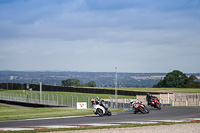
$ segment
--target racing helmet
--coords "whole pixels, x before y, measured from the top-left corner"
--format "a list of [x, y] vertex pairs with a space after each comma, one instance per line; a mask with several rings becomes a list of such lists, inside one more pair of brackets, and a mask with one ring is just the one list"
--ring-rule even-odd
[[92, 105], [93, 104], [95, 104], [95, 99], [93, 97], [91, 100]]

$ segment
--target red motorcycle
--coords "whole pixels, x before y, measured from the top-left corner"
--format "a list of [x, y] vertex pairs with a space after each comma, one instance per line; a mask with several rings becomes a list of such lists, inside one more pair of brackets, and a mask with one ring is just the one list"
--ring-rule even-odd
[[141, 103], [143, 102], [139, 102], [135, 103], [131, 102], [132, 107], [134, 110], [134, 114], [138, 113], [136, 112], [142, 112], [140, 113], [146, 114], [147, 113], [148, 115], [149, 111], [148, 108], [143, 104]]
[[148, 105], [153, 106], [151, 107], [158, 108], [160, 111], [161, 107], [161, 104], [158, 99], [157, 97], [150, 95], [152, 94], [147, 93], [146, 99], [148, 103]]
[[156, 98], [152, 100], [151, 105], [152, 106], [155, 108], [158, 108], [160, 111], [161, 107], [161, 104], [157, 98]]

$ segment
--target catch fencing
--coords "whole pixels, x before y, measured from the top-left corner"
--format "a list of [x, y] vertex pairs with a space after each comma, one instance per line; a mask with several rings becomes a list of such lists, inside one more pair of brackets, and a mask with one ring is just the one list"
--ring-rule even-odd
[[[67, 107], [77, 107], [77, 102], [85, 102], [87, 103], [87, 107], [90, 108], [92, 107], [91, 100], [91, 99], [96, 97], [91, 96], [81, 96], [67, 95], [56, 93], [49, 93], [43, 92], [40, 96], [40, 93], [34, 92], [15, 93], [11, 92], [0, 92], [0, 100], [10, 101], [14, 101], [14, 102], [31, 104], [40, 105], [50, 106]], [[115, 102], [115, 101], [111, 96], [110, 99], [105, 100], [105, 105], [110, 108], [130, 108], [130, 104], [128, 103], [123, 103]], [[124, 101], [127, 101], [127, 99], [124, 99]]]
[[[39, 92], [25, 91], [23, 93], [18, 92], [14, 92], [0, 91], [0, 100], [17, 102], [20, 103], [33, 104], [37, 106], [40, 105], [48, 106], [69, 107], [77, 107], [77, 102], [85, 102], [87, 103], [87, 107], [90, 108], [92, 107], [91, 103], [91, 99], [96, 97], [97, 96], [73, 95], [64, 95], [66, 94], [52, 92], [52, 93], [43, 92], [42, 91], [41, 96]], [[163, 107], [164, 106], [200, 106], [200, 97], [199, 93], [195, 94], [175, 93], [173, 94], [169, 94], [163, 95], [165, 94], [156, 95], [159, 99]], [[132, 99], [116, 99], [116, 101], [113, 97], [109, 97], [109, 99], [104, 99], [105, 101], [105, 106], [112, 108], [130, 108], [130, 100]], [[137, 98], [132, 100], [144, 102], [142, 103], [147, 104], [145, 96], [142, 95], [138, 96], [137, 94]]]

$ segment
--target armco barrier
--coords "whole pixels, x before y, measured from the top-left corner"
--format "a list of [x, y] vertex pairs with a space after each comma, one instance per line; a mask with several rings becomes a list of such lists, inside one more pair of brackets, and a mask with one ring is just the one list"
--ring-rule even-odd
[[25, 89], [26, 88], [26, 84], [16, 83], [0, 83], [0, 88], [10, 90], [18, 90]]

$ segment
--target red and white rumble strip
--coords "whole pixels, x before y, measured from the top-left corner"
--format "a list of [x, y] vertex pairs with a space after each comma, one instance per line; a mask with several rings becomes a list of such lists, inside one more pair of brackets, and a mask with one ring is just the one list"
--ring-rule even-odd
[[98, 126], [113, 126], [117, 125], [132, 124], [153, 124], [163, 122], [180, 122], [191, 121], [195, 121], [200, 120], [200, 118], [186, 118], [188, 119], [180, 120], [154, 120], [139, 122], [141, 121], [134, 121], [124, 122], [120, 122], [104, 123], [97, 123], [85, 124], [69, 125], [58, 125], [42, 126], [35, 126], [27, 127], [11, 128], [0, 128], [0, 131], [12, 131], [29, 130], [46, 129], [64, 128], [77, 128], [81, 127]]

